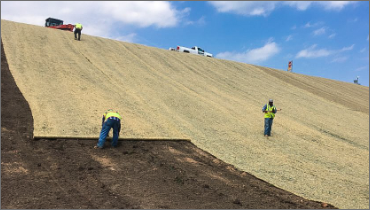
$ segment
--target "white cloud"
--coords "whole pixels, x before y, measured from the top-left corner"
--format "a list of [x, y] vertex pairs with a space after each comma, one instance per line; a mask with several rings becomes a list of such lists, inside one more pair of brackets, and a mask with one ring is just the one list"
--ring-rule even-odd
[[317, 22], [312, 24], [309, 22], [308, 22], [302, 27], [305, 28], [309, 28], [316, 27], [323, 24], [323, 22]]
[[307, 10], [311, 5], [319, 6], [317, 7], [323, 8], [326, 10], [335, 10], [339, 11], [343, 9], [347, 6], [351, 4], [353, 4], [356, 2], [346, 1], [294, 1], [290, 2], [283, 2], [286, 4], [290, 6], [294, 7], [298, 10], [305, 11], [303, 10]]
[[330, 10], [337, 10], [337, 11], [341, 10], [346, 6], [354, 3], [355, 2], [347, 1], [321, 1], [316, 3], [319, 4], [325, 8], [323, 9]]
[[218, 12], [225, 13], [233, 13], [242, 15], [255, 16], [266, 16], [272, 12], [275, 8], [275, 5], [279, 2], [261, 2], [253, 1], [255, 2], [249, 1], [211, 1], [210, 4], [214, 6], [217, 10]]
[[178, 25], [182, 20], [184, 16], [188, 15], [190, 9], [186, 8], [181, 10], [176, 9], [170, 2], [161, 1], [149, 2], [130, 2], [126, 1], [112, 2], [103, 2], [99, 1], [93, 2], [76, 2], [72, 1], [62, 2], [57, 1], [35, 2], [31, 2], [25, 1], [19, 2], [1, 1], [1, 18], [3, 19], [43, 26], [47, 17], [52, 17], [64, 20], [64, 24], [80, 22], [84, 25], [84, 33], [92, 35], [105, 37], [110, 36], [114, 36], [114, 33], [118, 33], [118, 29], [126, 27], [136, 28], [149, 27], [155, 27], [159, 28], [174, 27]]
[[[172, 27], [178, 24], [178, 16], [181, 12], [173, 9], [170, 3], [162, 1], [150, 2], [126, 2], [114, 1], [112, 2], [102, 2], [104, 3], [97, 2], [99, 6], [100, 13], [122, 23], [134, 25], [141, 27], [155, 26], [161, 28], [168, 27]], [[186, 8], [183, 12], [189, 11]], [[81, 9], [85, 11], [85, 8]]]
[[[296, 58], [313, 58], [324, 57], [335, 54], [341, 53], [345, 51], [349, 51], [353, 49], [354, 48], [354, 44], [348, 47], [343, 47], [342, 49], [338, 50], [328, 50], [324, 48], [322, 49], [316, 49], [317, 45], [315, 44], [308, 48], [300, 51], [297, 53]], [[340, 60], [339, 57], [338, 59]], [[343, 58], [342, 59], [343, 61]]]
[[293, 37], [294, 36], [290, 35], [286, 38], [286, 42], [287, 42], [293, 39]]
[[114, 38], [113, 39], [126, 42], [130, 42], [132, 43], [136, 41], [136, 38], [137, 34], [135, 33], [131, 33], [126, 35], [125, 35]]
[[331, 38], [330, 39], [335, 37], [336, 35], [336, 33], [334, 33], [328, 36], [330, 37], [327, 38]]
[[230, 13], [248, 16], [267, 16], [272, 12], [280, 5], [289, 6], [294, 8], [300, 11], [306, 10], [313, 5], [315, 5], [326, 10], [334, 10], [339, 11], [349, 5], [355, 3], [348, 1], [324, 1], [320, 2], [310, 1], [287, 1], [283, 2], [275, 1], [264, 1], [258, 2], [260, 1], [212, 1], [208, 3], [216, 8], [218, 12], [225, 13]]
[[369, 67], [367, 66], [364, 66], [360, 67], [354, 70], [356, 71], [359, 72], [357, 71], [369, 70]]
[[184, 24], [187, 25], [197, 25], [202, 26], [206, 24], [205, 17], [206, 16], [202, 16], [202, 17], [195, 21], [185, 21]]
[[304, 28], [308, 28], [313, 27], [310, 22], [309, 22], [305, 24]]
[[294, 7], [298, 10], [304, 11], [305, 10], [314, 2], [306, 1], [288, 1], [283, 3], [286, 5], [290, 5], [288, 6]]
[[263, 46], [264, 47], [252, 49], [241, 53], [231, 52], [223, 52], [216, 55], [217, 58], [232, 60], [240, 62], [249, 63], [257, 63], [268, 60], [270, 58], [280, 52], [280, 49], [275, 42], [272, 42], [271, 39]]
[[297, 53], [296, 58], [313, 58], [329, 56], [329, 55], [333, 53], [326, 49], [316, 49], [317, 44], [315, 44], [313, 45], [307, 49], [301, 50], [301, 51]]
[[334, 58], [331, 62], [333, 63], [333, 62], [337, 63], [341, 63], [345, 62], [348, 58], [349, 57], [336, 57], [338, 58]]
[[352, 45], [348, 47], [344, 47], [340, 50], [337, 52], [349, 51], [353, 49], [354, 48], [354, 44], [352, 44]]
[[321, 27], [321, 28], [314, 31], [313, 32], [314, 35], [316, 36], [321, 35], [326, 33], [326, 29], [323, 27]]

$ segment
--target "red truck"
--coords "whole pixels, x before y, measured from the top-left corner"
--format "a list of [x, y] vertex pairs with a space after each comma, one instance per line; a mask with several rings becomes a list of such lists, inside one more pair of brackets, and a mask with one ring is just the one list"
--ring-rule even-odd
[[64, 30], [70, 31], [72, 32], [74, 28], [74, 25], [70, 24], [63, 24], [63, 20], [58, 19], [49, 17], [45, 21], [45, 27], [54, 28]]

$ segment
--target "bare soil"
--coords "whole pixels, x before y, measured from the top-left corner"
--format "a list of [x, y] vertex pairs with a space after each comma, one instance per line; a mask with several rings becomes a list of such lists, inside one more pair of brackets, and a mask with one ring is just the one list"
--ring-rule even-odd
[[67, 208], [74, 209], [80, 208], [91, 209], [137, 208], [194, 209], [245, 209], [294, 208], [298, 209], [305, 208], [309, 209], [336, 208], [331, 205], [305, 199], [278, 188], [260, 179], [223, 162], [187, 141], [148, 141], [130, 140], [120, 141], [118, 148], [109, 148], [109, 142], [106, 143], [107, 147], [101, 150], [92, 149], [97, 140], [60, 139], [52, 140], [45, 139], [33, 140], [33, 119], [31, 111], [27, 102], [18, 88], [10, 72], [2, 45], [1, 47], [1, 208], [10, 209]]

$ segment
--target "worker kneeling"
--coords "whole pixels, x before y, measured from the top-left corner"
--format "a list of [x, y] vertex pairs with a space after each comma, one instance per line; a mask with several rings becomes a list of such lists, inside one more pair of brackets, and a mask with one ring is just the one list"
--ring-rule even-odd
[[113, 147], [117, 147], [119, 134], [121, 129], [121, 122], [120, 122], [122, 118], [117, 111], [115, 113], [111, 108], [104, 113], [102, 120], [102, 129], [100, 133], [99, 139], [97, 145], [93, 148], [98, 148], [102, 149], [104, 146], [106, 139], [111, 128], [113, 128], [113, 138], [111, 142], [111, 146]]

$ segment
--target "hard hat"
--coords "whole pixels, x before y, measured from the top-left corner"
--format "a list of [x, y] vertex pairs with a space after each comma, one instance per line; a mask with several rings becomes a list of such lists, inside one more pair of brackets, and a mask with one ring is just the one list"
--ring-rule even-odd
[[273, 99], [269, 99], [269, 102], [273, 102]]

